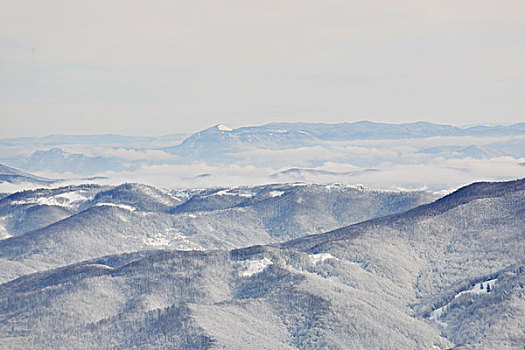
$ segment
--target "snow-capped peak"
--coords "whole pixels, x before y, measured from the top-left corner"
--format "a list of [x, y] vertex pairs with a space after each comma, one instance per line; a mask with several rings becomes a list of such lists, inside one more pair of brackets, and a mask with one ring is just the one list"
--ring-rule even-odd
[[223, 131], [233, 131], [233, 129], [227, 126], [222, 124], [218, 124], [216, 127], [218, 130]]

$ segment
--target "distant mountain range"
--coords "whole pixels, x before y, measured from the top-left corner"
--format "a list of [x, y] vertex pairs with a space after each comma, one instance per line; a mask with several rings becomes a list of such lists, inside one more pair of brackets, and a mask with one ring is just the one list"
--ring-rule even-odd
[[[2, 346], [11, 349], [89, 349], [98, 348], [154, 349], [158, 348], [201, 349], [523, 349], [525, 330], [522, 326], [525, 307], [525, 179], [506, 182], [482, 182], [469, 185], [438, 199], [427, 192], [387, 192], [340, 185], [278, 185], [197, 190], [162, 191], [149, 186], [126, 184], [117, 187], [87, 186], [20, 192], [0, 200], [3, 229], [11, 237], [0, 241], [0, 260], [5, 283], [0, 285], [0, 334]], [[38, 210], [56, 210], [55, 222], [38, 214]], [[174, 251], [182, 244], [213, 250]], [[17, 218], [32, 217], [34, 222], [16, 226]]]
[[[245, 184], [269, 183], [277, 180], [285, 182], [297, 181], [359, 183], [373, 187], [390, 185], [414, 188], [428, 187], [437, 190], [445, 189], [441, 182], [426, 176], [411, 180], [415, 173], [411, 167], [433, 169], [430, 173], [454, 172], [448, 176], [459, 179], [452, 187], [479, 178], [498, 180], [510, 179], [519, 176], [521, 169], [515, 165], [522, 163], [525, 156], [525, 122], [507, 126], [477, 126], [465, 128], [422, 122], [403, 124], [385, 124], [362, 121], [353, 123], [328, 124], [316, 123], [277, 123], [233, 129], [220, 124], [190, 135], [180, 134], [156, 137], [137, 137], [113, 135], [53, 135], [41, 138], [24, 138], [0, 139], [0, 162], [24, 171], [54, 175], [61, 178], [83, 178], [97, 176], [129, 179], [140, 183], [155, 177], [154, 185], [176, 182], [186, 187], [199, 187], [239, 185], [239, 178], [243, 178], [255, 168], [258, 179]], [[493, 159], [499, 159], [505, 163], [498, 172], [489, 162]], [[371, 172], [375, 172], [373, 176], [366, 176]]]
[[113, 134], [93, 135], [62, 135], [58, 134], [41, 137], [30, 137], [8, 138], [0, 139], [0, 144], [5, 145], [23, 145], [28, 143], [45, 146], [51, 146], [73, 144], [84, 144], [99, 145], [139, 147], [144, 145], [151, 146], [151, 144], [159, 143], [174, 142], [176, 143], [181, 141], [189, 135], [182, 133], [176, 134], [158, 136], [144, 137], [136, 136], [126, 136]]
[[186, 139], [179, 145], [164, 148], [167, 152], [194, 159], [208, 159], [212, 156], [234, 153], [257, 148], [270, 149], [281, 149], [298, 148], [313, 145], [325, 141], [380, 140], [413, 139], [435, 137], [468, 136], [476, 137], [525, 135], [525, 123], [520, 123], [508, 126], [477, 126], [464, 129], [449, 125], [444, 125], [422, 122], [403, 124], [387, 124], [362, 121], [353, 123], [330, 124], [318, 123], [274, 123], [258, 126], [233, 129], [223, 125], [217, 125], [192, 135]]

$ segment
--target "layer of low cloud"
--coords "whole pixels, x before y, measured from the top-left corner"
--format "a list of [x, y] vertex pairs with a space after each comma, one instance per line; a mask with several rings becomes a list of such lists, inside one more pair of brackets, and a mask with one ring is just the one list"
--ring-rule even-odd
[[[448, 191], [476, 181], [501, 181], [523, 177], [525, 158], [499, 157], [488, 159], [436, 159], [431, 163], [409, 164], [383, 164], [373, 170], [360, 168], [344, 163], [329, 162], [309, 170], [330, 172], [329, 174], [317, 173], [307, 173], [298, 178], [294, 174], [275, 177], [275, 169], [269, 167], [241, 166], [236, 164], [215, 166], [200, 162], [183, 165], [146, 165], [135, 171], [107, 172], [96, 174], [104, 179], [87, 180], [70, 174], [69, 180], [60, 184], [97, 183], [115, 185], [126, 182], [138, 182], [164, 188], [199, 188], [248, 185], [254, 185], [283, 182], [343, 183], [352, 185], [359, 184], [372, 188], [389, 190], [404, 189], [428, 189], [434, 191]], [[16, 186], [0, 187], [0, 192], [11, 192]], [[57, 175], [49, 172], [41, 175]]]
[[[73, 145], [53, 145], [73, 153], [77, 152], [88, 157], [102, 157], [101, 168], [108, 165], [107, 159], [113, 159], [118, 166], [105, 168], [114, 170], [83, 175], [72, 172], [75, 162], [60, 165], [68, 172], [39, 171], [35, 172], [39, 176], [68, 180], [59, 184], [91, 182], [111, 184], [126, 182], [138, 182], [170, 188], [251, 185], [280, 182], [303, 181], [321, 183], [336, 182], [350, 184], [361, 184], [374, 188], [389, 189], [402, 187], [408, 189], [427, 188], [438, 191], [451, 189], [471, 182], [483, 180], [496, 181], [523, 177], [525, 169], [524, 136], [509, 136], [494, 138], [480, 138], [464, 137], [388, 140], [321, 142], [314, 146], [280, 150], [258, 149], [229, 154], [210, 154], [208, 158], [194, 161], [156, 149], [139, 149], [107, 147], [77, 144]], [[0, 191], [12, 191], [15, 186], [5, 185]], [[34, 150], [35, 146], [30, 143], [24, 147]], [[27, 155], [28, 151], [22, 147], [19, 151]], [[89, 158], [94, 165], [98, 164], [95, 158]]]

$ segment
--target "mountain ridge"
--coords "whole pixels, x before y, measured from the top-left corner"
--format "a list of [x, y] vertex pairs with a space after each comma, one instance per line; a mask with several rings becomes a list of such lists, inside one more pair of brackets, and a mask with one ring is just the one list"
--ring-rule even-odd
[[[433, 202], [410, 209], [405, 212], [388, 215], [360, 222], [349, 226], [338, 228], [330, 232], [307, 236], [299, 238], [283, 243], [284, 247], [305, 241], [325, 237], [330, 234], [338, 236], [349, 230], [358, 230], [362, 227], [372, 226], [377, 224], [392, 223], [401, 218], [413, 215], [434, 215], [439, 212], [439, 209], [445, 209], [442, 213], [469, 202], [478, 199], [496, 197], [511, 191], [525, 191], [525, 178], [503, 182], [488, 182], [484, 181], [472, 183], [442, 197]], [[482, 190], [477, 192], [480, 187]]]
[[[260, 245], [230, 250], [194, 251], [155, 250], [105, 256], [48, 271], [27, 275], [0, 285], [0, 316], [7, 321], [0, 328], [13, 348], [22, 348], [26, 344], [38, 344], [40, 348], [102, 348], [110, 344], [117, 347], [136, 348], [167, 346], [175, 348], [261, 348], [261, 344], [273, 349], [316, 348], [347, 348], [460, 349], [465, 347], [475, 349], [490, 347], [519, 349], [525, 339], [519, 316], [525, 305], [524, 216], [524, 179], [501, 183], [476, 183], [462, 188], [428, 205], [340, 229], [351, 232], [359, 228], [359, 235], [338, 237], [333, 231], [305, 238], [325, 237], [314, 244], [302, 244], [300, 239], [279, 245]], [[31, 328], [28, 319], [35, 319], [40, 328], [38, 332]], [[491, 291], [479, 290], [480, 283], [492, 285]], [[167, 321], [183, 328], [165, 327]], [[60, 312], [55, 305], [66, 306]]]
[[[105, 254], [163, 247], [174, 249], [224, 249], [250, 245], [277, 242], [312, 232], [321, 232], [350, 223], [415, 206], [433, 200], [437, 195], [422, 191], [395, 192], [370, 190], [343, 185], [283, 184], [229, 188], [221, 188], [187, 191], [161, 192], [150, 186], [135, 184], [125, 184], [113, 187], [89, 185], [27, 191], [14, 194], [0, 201], [0, 227], [5, 232], [0, 244], [0, 259], [7, 263], [12, 262], [22, 263], [34, 269], [39, 269], [72, 263]], [[12, 278], [13, 274], [9, 272], [9, 276], [1, 276], [1, 280]], [[46, 216], [39, 218], [39, 212]]]

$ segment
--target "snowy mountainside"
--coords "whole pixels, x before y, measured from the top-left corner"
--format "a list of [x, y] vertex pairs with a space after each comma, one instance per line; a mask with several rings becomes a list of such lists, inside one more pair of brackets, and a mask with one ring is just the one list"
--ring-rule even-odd
[[[323, 234], [312, 235], [281, 244], [255, 246], [231, 250], [191, 251], [153, 250], [107, 256], [25, 276], [0, 285], [0, 333], [9, 348], [142, 348], [208, 349], [212, 348], [331, 349], [483, 349], [487, 348], [522, 349], [525, 339], [523, 320], [525, 305], [525, 238], [525, 179], [502, 183], [477, 183], [463, 188], [439, 200], [399, 213], [358, 223]], [[491, 286], [489, 291], [475, 292], [482, 284]], [[445, 305], [445, 310], [437, 317], [430, 316]], [[124, 209], [112, 208], [118, 216]]]
[[52, 189], [41, 189], [18, 192], [7, 196], [0, 200], [0, 232], [4, 232], [0, 238], [7, 238], [13, 236], [17, 236], [30, 231], [44, 227], [64, 219], [82, 210], [87, 202], [89, 202], [95, 195], [95, 194], [107, 187], [94, 185], [82, 185], [78, 186], [69, 186]]
[[[234, 349], [249, 348], [283, 349], [312, 348], [359, 348], [367, 344], [374, 349], [390, 345], [408, 349], [431, 348], [434, 344], [444, 348], [449, 344], [432, 326], [405, 315], [402, 299], [393, 293], [403, 294], [402, 289], [385, 280], [376, 281], [365, 289], [366, 274], [358, 270], [352, 270], [361, 280], [350, 286], [327, 279], [322, 275], [332, 270], [345, 271], [351, 266], [348, 262], [311, 265], [307, 253], [288, 254], [275, 248], [262, 248], [227, 252], [171, 252], [155, 251], [118, 258], [108, 257], [60, 269], [27, 276], [0, 286], [0, 304], [9, 306], [0, 309], [0, 315], [7, 320], [0, 325], [2, 334], [8, 335], [9, 345], [20, 346], [34, 344], [42, 348], [106, 348], [112, 341], [122, 348], [147, 348], [164, 347], [181, 349], [222, 347]], [[247, 273], [254, 262], [266, 260], [272, 262], [251, 273]], [[37, 320], [39, 332], [32, 332], [29, 317]], [[393, 289], [385, 293], [382, 283]], [[377, 319], [382, 319], [383, 327], [377, 327]], [[383, 313], [384, 309], [393, 310], [390, 314]], [[58, 305], [64, 306], [61, 313], [57, 309]], [[359, 314], [368, 317], [354, 317]]]
[[146, 211], [167, 211], [183, 202], [182, 200], [172, 195], [167, 192], [148, 185], [126, 183], [102, 192], [97, 193], [93, 200], [89, 205], [127, 205], [137, 210]]
[[0, 280], [5, 281], [20, 275], [16, 273], [17, 266], [38, 270], [61, 266], [104, 255], [148, 249], [230, 249], [259, 244], [275, 243], [313, 233], [317, 233], [364, 220], [408, 209], [435, 199], [437, 195], [422, 191], [393, 192], [389, 191], [377, 191], [356, 187], [341, 185], [290, 184], [194, 190], [164, 191], [142, 184], [125, 184], [114, 187], [88, 185], [20, 192], [0, 200], [0, 223], [6, 239], [0, 241], [0, 264], [7, 266], [0, 274]]
[[[375, 219], [320, 235], [306, 237], [282, 244], [289, 249], [298, 249], [317, 254], [330, 253], [356, 262], [367, 269], [387, 278], [394, 278], [399, 285], [411, 286], [419, 301], [411, 303], [415, 314], [435, 323], [445, 336], [456, 343], [477, 344], [471, 348], [482, 348], [480, 344], [485, 342], [497, 348], [503, 344], [508, 348], [517, 349], [525, 342], [525, 335], [520, 324], [525, 306], [524, 289], [516, 279], [522, 280], [525, 266], [525, 200], [525, 179], [500, 183], [476, 183], [465, 187], [432, 203], [415, 208], [403, 213]], [[497, 293], [467, 293], [473, 284], [497, 280], [500, 273], [510, 269], [515, 273], [510, 286], [503, 287], [503, 283], [495, 283], [495, 290], [500, 288]], [[509, 317], [513, 328], [502, 333], [505, 317]], [[432, 313], [448, 304], [452, 297], [453, 301], [443, 314]], [[482, 324], [474, 320], [479, 314]], [[486, 303], [494, 303], [492, 309], [487, 307]], [[494, 311], [500, 309], [505, 313], [501, 315]]]
[[[495, 348], [502, 348], [517, 349], [525, 343], [525, 337], [523, 329], [523, 321], [525, 317], [525, 265], [518, 265], [504, 270], [492, 276], [487, 276], [470, 288], [455, 295], [453, 299], [443, 307], [434, 321], [441, 328], [443, 333], [456, 344], [469, 344], [484, 343]], [[484, 337], [483, 343], [478, 339]]]

